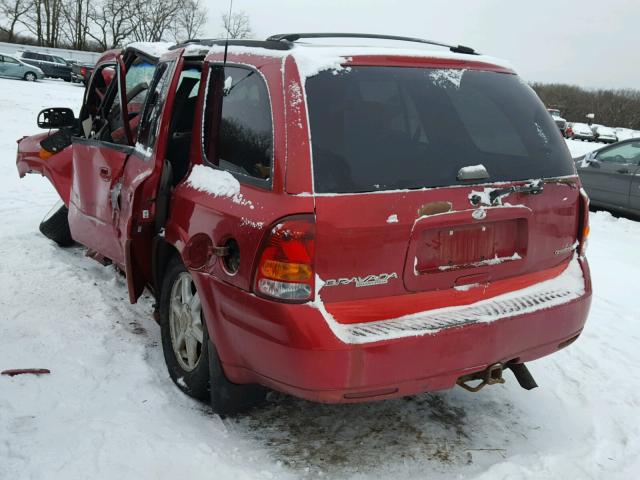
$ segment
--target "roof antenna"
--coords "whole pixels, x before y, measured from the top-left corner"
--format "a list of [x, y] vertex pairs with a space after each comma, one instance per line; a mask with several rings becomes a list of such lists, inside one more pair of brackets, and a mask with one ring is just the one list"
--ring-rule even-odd
[[223, 65], [223, 69], [226, 65], [228, 48], [229, 34], [229, 28], [231, 24], [232, 19], [231, 19], [233, 4], [233, 0], [230, 0], [229, 7], [229, 12], [227, 20], [226, 34], [225, 45], [224, 54]]

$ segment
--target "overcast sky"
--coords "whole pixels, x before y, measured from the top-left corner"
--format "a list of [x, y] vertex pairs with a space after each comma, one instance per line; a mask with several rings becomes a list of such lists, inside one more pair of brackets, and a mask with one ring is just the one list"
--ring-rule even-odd
[[[249, 14], [255, 37], [262, 39], [274, 33], [325, 31], [381, 33], [418, 37], [471, 46], [480, 52], [507, 59], [527, 81], [558, 82], [575, 84], [586, 87], [640, 88], [640, 0], [583, 0], [575, 1], [541, 0], [464, 0], [454, 1], [432, 0], [398, 0], [392, 1], [370, 0], [234, 0], [234, 11], [244, 10]], [[208, 2], [210, 19], [206, 34], [214, 37], [221, 32], [220, 15], [228, 9], [228, 0]]]

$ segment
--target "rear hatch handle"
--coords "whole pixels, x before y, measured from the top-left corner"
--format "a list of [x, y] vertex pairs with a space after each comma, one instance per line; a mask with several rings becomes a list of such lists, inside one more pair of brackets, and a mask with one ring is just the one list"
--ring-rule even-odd
[[[525, 193], [535, 195], [542, 193], [544, 189], [544, 184], [543, 180], [535, 180], [527, 184], [492, 190], [489, 194], [490, 205], [497, 205], [500, 198], [511, 193]], [[473, 194], [469, 198], [473, 206], [479, 206], [482, 200], [481, 195]]]

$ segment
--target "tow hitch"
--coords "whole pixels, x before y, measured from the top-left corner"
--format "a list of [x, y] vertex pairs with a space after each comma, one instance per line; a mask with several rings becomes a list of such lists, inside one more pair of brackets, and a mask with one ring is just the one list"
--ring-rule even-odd
[[[509, 363], [505, 365], [497, 363], [489, 366], [486, 370], [462, 376], [457, 380], [457, 384], [466, 390], [472, 392], [477, 392], [482, 389], [485, 385], [492, 385], [506, 383], [502, 375], [504, 368], [508, 368], [513, 372], [516, 379], [521, 387], [530, 390], [538, 386], [524, 363]], [[481, 382], [474, 386], [468, 383], [479, 380]]]

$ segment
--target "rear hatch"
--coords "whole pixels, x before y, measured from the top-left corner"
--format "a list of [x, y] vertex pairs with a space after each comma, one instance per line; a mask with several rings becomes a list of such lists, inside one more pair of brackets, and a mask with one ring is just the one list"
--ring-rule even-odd
[[350, 312], [349, 322], [411, 312], [412, 296], [405, 297], [409, 308], [399, 312], [386, 311], [385, 297], [432, 292], [430, 308], [473, 302], [495, 292], [487, 286], [512, 278], [507, 289], [518, 289], [542, 278], [539, 273], [560, 265], [571, 257], [577, 234], [580, 205], [579, 189], [569, 152], [553, 120], [535, 94], [513, 74], [471, 69], [439, 69], [408, 67], [353, 66], [346, 71], [321, 73], [306, 80], [312, 146], [317, 227], [316, 240], [316, 271], [325, 284], [321, 294], [323, 302], [348, 302], [365, 299], [377, 299], [378, 314]]

